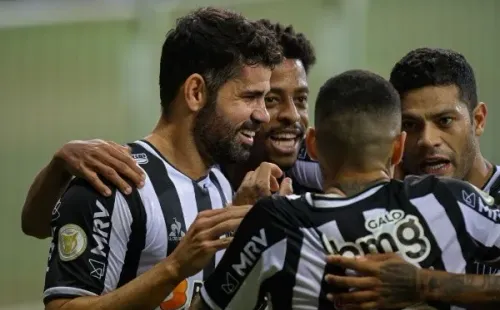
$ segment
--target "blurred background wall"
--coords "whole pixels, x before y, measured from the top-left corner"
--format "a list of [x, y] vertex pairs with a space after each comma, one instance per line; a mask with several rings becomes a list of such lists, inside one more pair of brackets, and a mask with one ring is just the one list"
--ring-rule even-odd
[[[0, 169], [2, 173], [0, 191], [2, 213], [0, 217], [0, 309], [42, 309], [41, 298], [49, 242], [23, 236], [20, 227], [20, 212], [29, 184], [36, 173], [59, 147], [68, 140], [77, 139], [103, 138], [123, 142], [134, 140], [143, 136], [154, 126], [160, 111], [157, 82], [160, 49], [166, 32], [174, 25], [175, 19], [196, 7], [193, 1], [102, 1], [62, 1], [38, 0], [34, 2], [10, 0], [0, 0]], [[495, 101], [500, 78], [497, 59], [500, 54], [500, 22], [494, 18], [500, 14], [500, 1], [494, 0], [277, 0], [208, 0], [203, 3], [231, 8], [242, 12], [250, 18], [267, 18], [294, 25], [296, 29], [307, 34], [316, 47], [318, 60], [310, 75], [313, 95], [328, 77], [350, 68], [370, 69], [387, 77], [394, 63], [411, 49], [423, 46], [452, 48], [464, 54], [475, 69], [481, 99], [489, 104], [489, 122], [482, 143], [483, 154], [500, 164], [500, 148], [493, 143], [495, 134], [500, 128], [494, 121], [500, 110]]]

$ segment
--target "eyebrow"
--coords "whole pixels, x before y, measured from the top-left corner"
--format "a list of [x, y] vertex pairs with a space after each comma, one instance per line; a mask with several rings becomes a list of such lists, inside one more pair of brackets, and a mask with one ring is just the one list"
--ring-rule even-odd
[[[453, 114], [457, 114], [457, 111], [454, 109], [448, 108], [450, 109], [445, 109], [441, 111], [435, 112], [431, 112], [425, 113], [425, 118], [432, 118], [439, 117], [445, 115]], [[418, 115], [416, 115], [410, 112], [402, 112], [402, 117], [405, 118], [409, 118], [418, 119], [423, 118]]]
[[261, 97], [265, 95], [265, 91], [259, 90], [246, 90], [241, 92], [241, 96], [246, 97]]
[[[309, 93], [309, 88], [304, 86], [303, 87], [299, 87], [295, 89], [294, 88], [294, 93]], [[286, 91], [282, 88], [275, 87], [271, 87], [270, 92], [277, 93], [282, 93]]]

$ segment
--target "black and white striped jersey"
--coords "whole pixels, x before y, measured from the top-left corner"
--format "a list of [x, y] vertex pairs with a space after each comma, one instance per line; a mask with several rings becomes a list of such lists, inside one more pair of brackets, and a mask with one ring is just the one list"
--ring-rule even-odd
[[[46, 276], [44, 296], [45, 303], [53, 299], [101, 295], [117, 289], [152, 267], [171, 253], [194, 220], [200, 211], [221, 208], [232, 200], [232, 191], [228, 181], [219, 170], [213, 168], [205, 178], [194, 181], [169, 164], [153, 146], [144, 140], [130, 144], [134, 158], [147, 175], [143, 189], [136, 189], [132, 194], [125, 196], [115, 189], [111, 197], [102, 197], [85, 180], [75, 179], [65, 193], [53, 212], [53, 240], [51, 245]], [[223, 253], [219, 252], [202, 272], [182, 282], [168, 298], [164, 301], [159, 310], [187, 309], [193, 295], [199, 291], [202, 282], [214, 268]]]
[[[481, 189], [485, 192], [489, 194], [494, 198], [495, 198], [496, 204], [500, 204], [500, 171], [499, 166], [493, 166], [493, 170], [492, 174], [485, 184]], [[466, 269], [468, 274], [499, 274], [500, 270], [496, 266], [492, 266], [477, 261], [473, 261], [468, 264]]]
[[[208, 279], [201, 290], [201, 296], [206, 305], [213, 309], [253, 309], [261, 296], [268, 296], [274, 309], [331, 309], [335, 307], [326, 298], [326, 286], [324, 282], [326, 255], [332, 253], [350, 256], [368, 254], [375, 249], [379, 252], [396, 252], [409, 262], [417, 266], [457, 273], [465, 273], [467, 262], [475, 260], [497, 264], [500, 259], [500, 211], [496, 210], [491, 197], [467, 183], [451, 179], [443, 179], [433, 176], [417, 177], [411, 176], [402, 181], [393, 180], [386, 183], [376, 185], [353, 197], [343, 198], [335, 195], [307, 194], [301, 196], [275, 197], [263, 199], [254, 206], [242, 222], [233, 241], [212, 275]], [[450, 309], [450, 306], [435, 304], [436, 309]]]

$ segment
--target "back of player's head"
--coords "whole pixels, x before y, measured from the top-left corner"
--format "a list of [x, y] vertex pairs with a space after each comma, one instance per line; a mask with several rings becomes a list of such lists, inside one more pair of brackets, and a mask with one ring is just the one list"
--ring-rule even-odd
[[315, 122], [316, 146], [319, 160], [333, 158], [340, 164], [361, 169], [368, 169], [374, 163], [391, 159], [394, 143], [400, 135], [401, 127], [401, 106], [399, 96], [393, 86], [386, 80], [377, 74], [361, 70], [351, 70], [329, 79], [321, 88], [318, 95], [315, 108]]
[[274, 23], [267, 19], [262, 19], [257, 21], [269, 30], [274, 32], [277, 38], [278, 42], [281, 46], [283, 50], [283, 56], [288, 59], [297, 59], [301, 61], [307, 74], [310, 68], [316, 63], [316, 55], [312, 43], [307, 39], [303, 33], [296, 33], [292, 25], [285, 26], [279, 23]]
[[390, 77], [390, 81], [397, 90], [402, 98], [410, 91], [429, 86], [447, 86], [454, 85], [458, 88], [460, 99], [468, 105], [469, 111], [473, 111], [478, 103], [475, 75], [471, 66], [463, 55], [457, 52], [448, 49], [428, 48], [419, 48], [411, 51], [400, 60], [393, 68]]
[[224, 83], [236, 76], [243, 65], [262, 65], [271, 68], [282, 61], [281, 47], [278, 43], [274, 33], [259, 23], [251, 22], [240, 14], [227, 10], [208, 7], [199, 9], [177, 20], [176, 27], [168, 33], [162, 49], [159, 83], [162, 108], [165, 113], [178, 93], [185, 80], [191, 75], [197, 73], [203, 77], [209, 92], [217, 91]]

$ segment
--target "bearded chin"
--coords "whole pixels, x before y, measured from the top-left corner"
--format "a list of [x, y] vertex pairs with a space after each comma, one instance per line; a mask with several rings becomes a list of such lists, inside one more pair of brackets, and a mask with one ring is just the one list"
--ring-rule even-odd
[[215, 101], [210, 101], [199, 113], [196, 119], [193, 131], [196, 145], [198, 149], [209, 165], [218, 164], [225, 164], [238, 163], [247, 160], [250, 155], [250, 151], [237, 140], [238, 129], [233, 127], [227, 119], [218, 113]]

